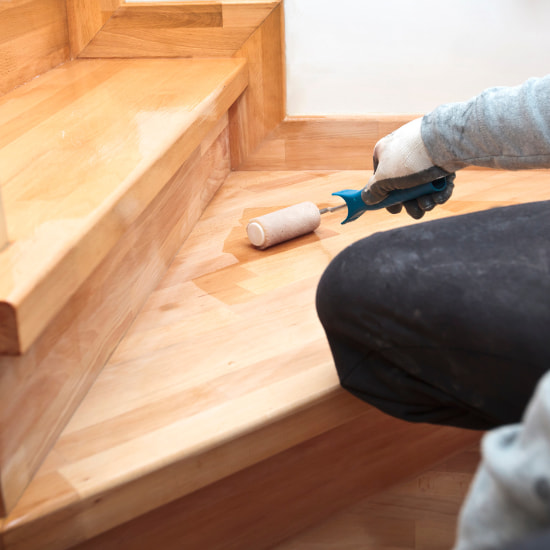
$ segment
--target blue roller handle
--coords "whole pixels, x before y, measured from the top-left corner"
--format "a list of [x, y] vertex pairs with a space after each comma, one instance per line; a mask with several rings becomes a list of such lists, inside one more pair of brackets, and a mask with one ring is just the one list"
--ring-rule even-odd
[[390, 192], [386, 199], [374, 205], [368, 205], [363, 202], [361, 195], [362, 190], [343, 190], [332, 194], [338, 196], [344, 199], [348, 208], [348, 213], [347, 218], [341, 223], [344, 224], [356, 220], [366, 211], [376, 210], [411, 200], [426, 195], [442, 191], [447, 187], [447, 181], [444, 176], [443, 178], [408, 189], [401, 189]]

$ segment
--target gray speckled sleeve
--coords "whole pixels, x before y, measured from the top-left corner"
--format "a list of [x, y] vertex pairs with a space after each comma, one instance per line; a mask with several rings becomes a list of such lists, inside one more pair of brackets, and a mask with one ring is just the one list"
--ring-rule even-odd
[[550, 372], [540, 380], [537, 390], [528, 407], [522, 424], [507, 426], [490, 431], [484, 436], [482, 444], [482, 460], [460, 514], [457, 540], [454, 550], [500, 550], [505, 545], [550, 528]]
[[501, 87], [488, 89], [469, 101], [442, 105], [424, 117], [422, 123], [422, 138], [435, 165], [451, 172], [470, 165], [490, 167], [510, 170], [532, 168], [550, 168], [550, 75], [542, 78], [533, 78], [516, 87]]

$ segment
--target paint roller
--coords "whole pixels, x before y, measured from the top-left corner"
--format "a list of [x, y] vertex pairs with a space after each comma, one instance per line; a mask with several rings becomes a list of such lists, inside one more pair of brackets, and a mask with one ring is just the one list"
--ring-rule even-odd
[[343, 198], [346, 203], [339, 205], [320, 209], [312, 202], [303, 202], [250, 220], [247, 226], [247, 234], [250, 241], [253, 245], [262, 250], [275, 245], [309, 233], [318, 228], [321, 222], [321, 215], [347, 207], [348, 211], [346, 219], [341, 224], [345, 224], [357, 219], [366, 211], [377, 210], [418, 198], [422, 196], [442, 191], [447, 187], [447, 179], [443, 178], [408, 189], [402, 189], [391, 191], [384, 200], [374, 205], [367, 205], [362, 198], [362, 190], [344, 190], [331, 194]]

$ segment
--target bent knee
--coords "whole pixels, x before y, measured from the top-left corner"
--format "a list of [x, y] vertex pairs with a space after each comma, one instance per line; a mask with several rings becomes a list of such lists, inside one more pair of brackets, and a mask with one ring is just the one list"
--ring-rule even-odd
[[399, 271], [405, 265], [402, 261], [400, 266], [394, 263], [395, 256], [388, 254], [386, 240], [392, 237], [387, 233], [377, 233], [351, 245], [338, 254], [327, 267], [321, 278], [317, 289], [316, 302], [317, 311], [322, 324], [326, 327], [332, 325], [336, 319], [345, 315], [349, 322], [351, 316], [361, 311], [376, 309], [378, 304], [383, 301], [387, 288], [392, 285], [391, 280], [400, 277]]

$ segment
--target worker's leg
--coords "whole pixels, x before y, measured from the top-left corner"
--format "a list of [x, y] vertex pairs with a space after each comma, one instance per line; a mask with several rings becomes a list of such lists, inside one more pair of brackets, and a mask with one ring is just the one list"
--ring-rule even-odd
[[406, 420], [484, 429], [519, 420], [539, 378], [550, 366], [550, 201], [515, 206], [423, 223], [373, 235], [354, 244], [335, 258], [322, 277], [317, 294], [318, 312], [328, 337], [342, 385], [352, 393], [388, 413]]
[[509, 545], [501, 550], [548, 550], [550, 547], [550, 531], [544, 531], [544, 532], [534, 535], [522, 541]]

